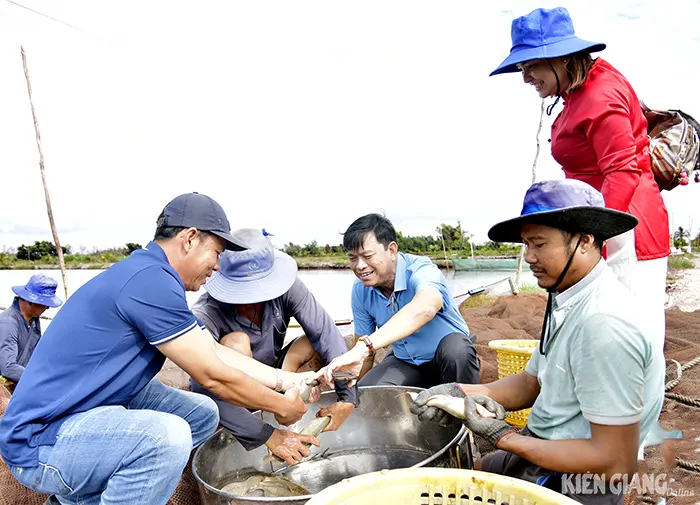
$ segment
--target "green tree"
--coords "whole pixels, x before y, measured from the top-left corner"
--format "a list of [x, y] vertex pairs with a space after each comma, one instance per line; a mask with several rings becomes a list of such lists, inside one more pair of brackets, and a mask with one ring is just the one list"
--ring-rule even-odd
[[291, 242], [290, 243], [285, 245], [282, 249], [282, 251], [289, 255], [293, 257], [297, 257], [301, 256], [301, 247]]
[[[32, 245], [27, 246], [23, 244], [18, 247], [16, 255], [17, 259], [36, 261], [40, 260], [45, 257], [57, 257], [58, 255], [55, 244], [49, 241], [34, 241], [36, 242]], [[62, 250], [64, 255], [70, 254], [70, 246], [62, 246]]]
[[695, 238], [691, 240], [691, 246], [696, 248], [699, 247], [700, 247], [700, 233], [699, 231]]
[[680, 225], [677, 230], [673, 234], [673, 242], [675, 247], [678, 248], [684, 247], [688, 245], [687, 239], [689, 238], [689, 232]]
[[302, 256], [321, 256], [321, 250], [318, 246], [317, 241], [313, 240], [311, 243], [307, 244], [302, 248], [301, 253]]
[[443, 223], [437, 228], [438, 237], [442, 236], [442, 240], [444, 240], [445, 248], [449, 250], [461, 248], [462, 242], [462, 236], [461, 225], [459, 222], [457, 226], [453, 226]]
[[137, 250], [142, 249], [142, 245], [137, 243], [127, 243], [126, 246], [126, 255], [130, 255], [133, 251]]

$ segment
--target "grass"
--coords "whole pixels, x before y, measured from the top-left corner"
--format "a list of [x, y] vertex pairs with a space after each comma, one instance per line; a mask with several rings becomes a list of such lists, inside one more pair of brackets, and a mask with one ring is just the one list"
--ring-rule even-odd
[[692, 259], [694, 255], [686, 254], [676, 255], [669, 256], [668, 262], [668, 266], [669, 270], [690, 269], [695, 268], [695, 264]]
[[482, 294], [473, 296], [469, 297], [460, 305], [460, 309], [474, 308], [492, 305], [499, 297]]
[[[64, 258], [66, 269], [102, 269], [107, 268], [116, 262], [126, 257], [125, 255], [110, 255], [66, 255]], [[22, 270], [45, 269], [59, 269], [57, 257], [45, 257], [40, 260], [33, 261], [27, 260], [19, 260], [13, 255], [2, 255], [0, 252], [0, 270]]]
[[349, 268], [349, 261], [347, 256], [329, 255], [331, 256], [298, 257], [294, 258], [297, 264], [299, 269], [322, 268], [327, 268], [331, 269], [340, 268]]
[[535, 284], [523, 284], [520, 288], [521, 293], [522, 292], [533, 293], [542, 293], [547, 292], [542, 288]]

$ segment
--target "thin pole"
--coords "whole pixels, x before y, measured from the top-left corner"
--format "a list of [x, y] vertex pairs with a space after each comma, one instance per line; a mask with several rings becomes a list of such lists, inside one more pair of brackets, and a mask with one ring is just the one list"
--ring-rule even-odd
[[437, 231], [439, 232], [442, 243], [444, 257], [445, 259], [445, 264], [447, 272], [449, 272], [449, 261], [446, 254], [445, 241], [444, 243], [443, 228], [438, 226]]
[[[545, 100], [542, 98], [541, 107], [541, 113], [536, 138], [536, 153], [532, 167], [532, 184], [536, 183], [536, 168], [538, 159], [540, 152], [540, 134], [542, 129], [545, 107]], [[522, 265], [524, 259], [525, 249], [524, 243], [521, 247], [520, 253], [518, 258], [516, 275], [515, 280], [515, 287], [520, 289]]]
[[45, 172], [43, 151], [42, 150], [40, 130], [32, 97], [32, 91], [25, 53], [23, 46], [20, 46], [24, 72], [28, 91], [30, 105], [35, 129], [37, 146], [39, 153], [39, 165], [44, 191], [47, 210], [50, 226], [57, 252], [58, 260], [61, 271], [66, 300], [68, 297], [68, 288], [66, 271], [63, 254], [55, 224], [52, 209], [46, 178]]

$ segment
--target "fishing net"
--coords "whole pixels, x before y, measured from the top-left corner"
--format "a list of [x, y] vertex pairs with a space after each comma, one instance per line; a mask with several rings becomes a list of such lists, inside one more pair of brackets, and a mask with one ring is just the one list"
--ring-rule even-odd
[[[25, 487], [18, 482], [10, 472], [5, 462], [0, 459], [0, 505], [42, 505], [48, 497], [44, 495], [31, 490]], [[0, 419], [5, 411], [9, 402], [11, 395], [9, 391], [4, 387], [0, 385]]]
[[[5, 462], [0, 459], [0, 505], [43, 505], [48, 496], [31, 490], [20, 484], [10, 472]], [[167, 505], [201, 505], [197, 484], [191, 470], [191, 465], [189, 461], [187, 466], [173, 495]], [[0, 419], [4, 413], [11, 397], [8, 390], [0, 385]]]
[[191, 469], [192, 455], [187, 464], [174, 493], [168, 502], [168, 505], [201, 505], [201, 499], [198, 490], [198, 486]]

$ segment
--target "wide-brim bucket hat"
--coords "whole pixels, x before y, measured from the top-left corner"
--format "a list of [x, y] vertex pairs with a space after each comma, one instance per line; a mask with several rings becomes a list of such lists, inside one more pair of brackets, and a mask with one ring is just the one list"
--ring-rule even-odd
[[512, 48], [509, 55], [489, 76], [505, 73], [519, 72], [518, 64], [531, 60], [552, 58], [564, 56], [584, 51], [597, 52], [606, 48], [606, 44], [588, 41], [577, 37], [574, 31], [573, 23], [567, 9], [560, 7], [550, 9], [537, 9], [526, 15], [513, 20], [511, 27]]
[[204, 288], [213, 298], [223, 303], [238, 304], [256, 303], [272, 300], [281, 296], [291, 288], [297, 277], [297, 265], [294, 259], [282, 251], [275, 250], [269, 238], [263, 234], [263, 230], [246, 228], [231, 232], [235, 242], [248, 249], [241, 251], [223, 251], [220, 256], [220, 270], [214, 273], [205, 283]]
[[63, 302], [55, 295], [57, 287], [57, 281], [51, 277], [43, 274], [34, 274], [29, 280], [25, 286], [13, 286], [12, 291], [21, 299], [29, 302], [53, 308], [61, 306]]
[[488, 235], [491, 241], [517, 243], [522, 242], [521, 231], [523, 225], [528, 224], [543, 225], [571, 232], [588, 233], [603, 241], [631, 230], [638, 224], [637, 218], [628, 213], [606, 208], [602, 194], [587, 183], [573, 179], [543, 181], [532, 185], [527, 191], [520, 216], [496, 224], [489, 230]]

